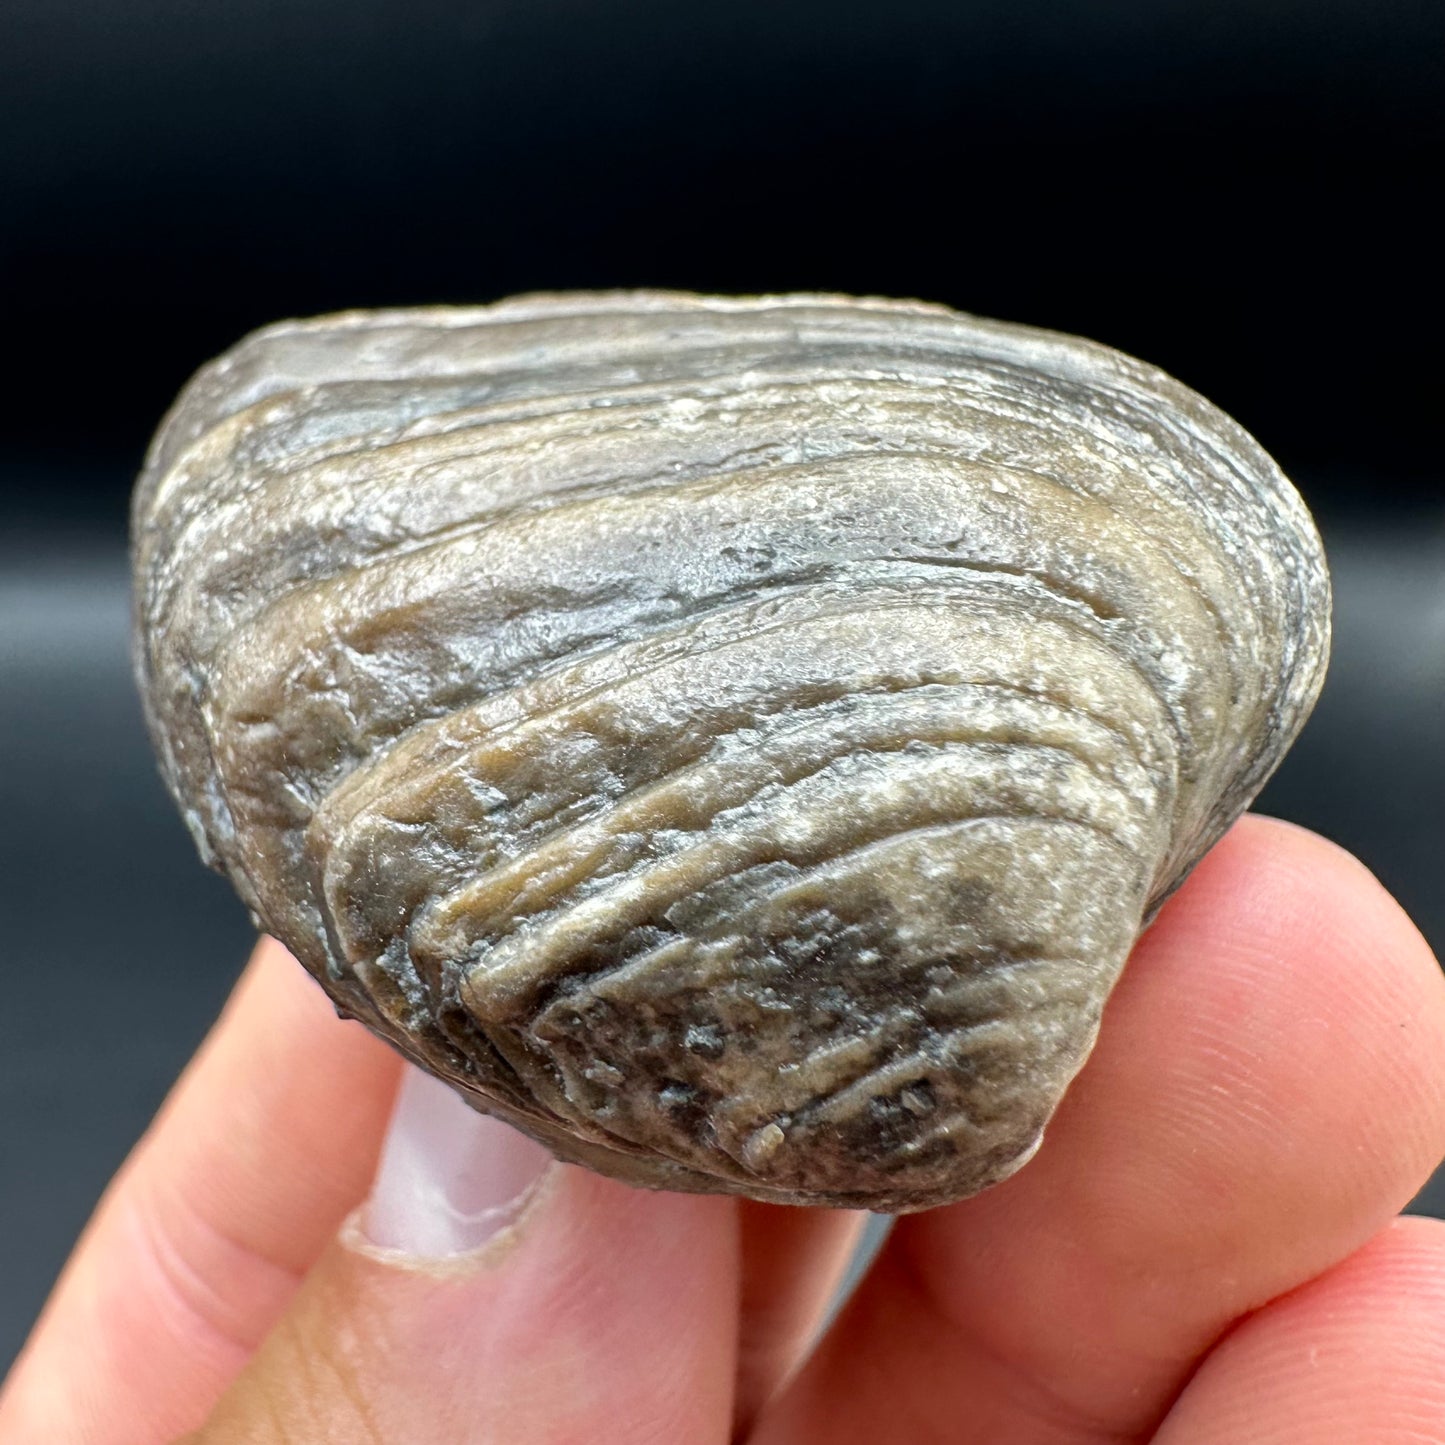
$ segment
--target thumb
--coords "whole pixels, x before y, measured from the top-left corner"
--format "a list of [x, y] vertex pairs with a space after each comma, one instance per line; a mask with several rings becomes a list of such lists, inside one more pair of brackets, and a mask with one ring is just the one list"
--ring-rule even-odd
[[409, 1069], [400, 1091], [370, 1200], [345, 1226], [300, 1287], [290, 1308], [193, 1441], [195, 1445], [468, 1444], [570, 1445], [573, 1441], [720, 1445], [729, 1438], [739, 1291], [736, 1216], [728, 1200], [638, 1191], [551, 1160], [542, 1148], [500, 1122], [475, 1112], [445, 1086]]

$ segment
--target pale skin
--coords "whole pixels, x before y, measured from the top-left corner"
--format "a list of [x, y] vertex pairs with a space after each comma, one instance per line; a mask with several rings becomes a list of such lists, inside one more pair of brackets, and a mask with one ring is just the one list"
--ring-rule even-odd
[[276, 943], [261, 943], [223, 1016], [103, 1199], [0, 1399], [2, 1445], [148, 1445], [189, 1435], [206, 1445], [402, 1442], [561, 1445], [1253, 1445], [1418, 1445], [1445, 1441], [1445, 1223], [1397, 1217], [1445, 1151], [1445, 982], [1420, 935], [1361, 864], [1312, 834], [1268, 819], [1248, 818], [1205, 861], [1141, 942], [1106, 1012], [1101, 1040], [1030, 1165], [973, 1201], [900, 1220], [873, 1270], [819, 1349], [804, 1359], [859, 1224], [858, 1216], [637, 1191], [568, 1167], [549, 1172], [514, 1226], [478, 1252], [429, 1270], [402, 1268], [353, 1247], [348, 1223], [367, 1196], [398, 1075], [396, 1057], [353, 1024], [344, 1024]]

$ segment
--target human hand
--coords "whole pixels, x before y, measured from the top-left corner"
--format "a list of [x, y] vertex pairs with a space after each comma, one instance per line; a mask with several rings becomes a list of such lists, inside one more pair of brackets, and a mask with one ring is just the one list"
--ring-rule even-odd
[[1445, 1441], [1445, 1223], [1395, 1217], [1445, 1151], [1445, 984], [1421, 937], [1359, 863], [1289, 824], [1249, 818], [1206, 859], [1142, 941], [1108, 1009], [1100, 1042], [1032, 1163], [1003, 1185], [959, 1205], [903, 1219], [820, 1350], [802, 1363], [859, 1230], [860, 1216], [638, 1191], [566, 1166], [411, 1071], [383, 1151], [400, 1064], [358, 1026], [344, 1024], [278, 945], [263, 941], [221, 1020], [103, 1200], [0, 1400], [2, 1445], [151, 1445], [196, 1429], [203, 1445], [460, 1445], [724, 1445], [920, 1445], [924, 1442], [1001, 1445], [1383, 1445]]

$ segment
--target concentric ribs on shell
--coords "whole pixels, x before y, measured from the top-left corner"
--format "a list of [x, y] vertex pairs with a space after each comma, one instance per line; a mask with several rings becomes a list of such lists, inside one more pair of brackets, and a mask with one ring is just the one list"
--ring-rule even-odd
[[1144, 920], [1259, 788], [1305, 719], [1325, 667], [1328, 589], [1317, 539], [1301, 503], [1257, 444], [1209, 404], [1152, 368], [1090, 343], [920, 305], [806, 296], [738, 300], [638, 293], [521, 298], [486, 308], [352, 314], [269, 327], [201, 371], [160, 430], [134, 503], [139, 672], [164, 771], [202, 850], [339, 1002], [424, 1065], [568, 1157], [637, 1183], [903, 1210], [963, 1197], [1024, 1161], [1092, 1043], [1104, 1001]]

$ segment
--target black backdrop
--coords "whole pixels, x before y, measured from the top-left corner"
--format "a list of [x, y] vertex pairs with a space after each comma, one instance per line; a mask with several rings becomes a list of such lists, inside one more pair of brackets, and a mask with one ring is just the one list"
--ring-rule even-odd
[[1431, 485], [1441, 364], [1422, 291], [1439, 234], [1426, 215], [1438, 195], [1445, 43], [1437, 0], [927, 0], [879, 5], [849, 0], [507, 0], [234, 0], [207, 6], [188, 0], [6, 0], [0, 11], [0, 239], [6, 348], [13, 362], [5, 444], [34, 453], [132, 462], [160, 411], [196, 362], [277, 315], [401, 301], [485, 299], [530, 287], [645, 283], [732, 290], [820, 287], [917, 296], [1094, 336], [1158, 362], [1230, 409], [1318, 494], [1357, 464], [1398, 498]]
[[222, 886], [202, 874], [153, 774], [126, 674], [123, 536], [125, 494], [152, 426], [190, 370], [250, 328], [281, 316], [359, 305], [487, 299], [526, 288], [650, 283], [725, 290], [820, 288], [914, 296], [1097, 337], [1163, 365], [1234, 413], [1278, 456], [1322, 517], [1340, 585], [1337, 664], [1318, 717], [1265, 801], [1354, 847], [1395, 888], [1438, 944], [1444, 939], [1445, 504], [1440, 490], [1438, 244], [1445, 8], [1435, 0], [926, 0], [878, 5], [849, 0], [407, 0], [3, 0], [0, 11], [0, 749], [0, 904], [8, 929], [0, 1023], [0, 1362], [14, 1348], [83, 1216], [223, 995], [245, 947], [246, 923]]

